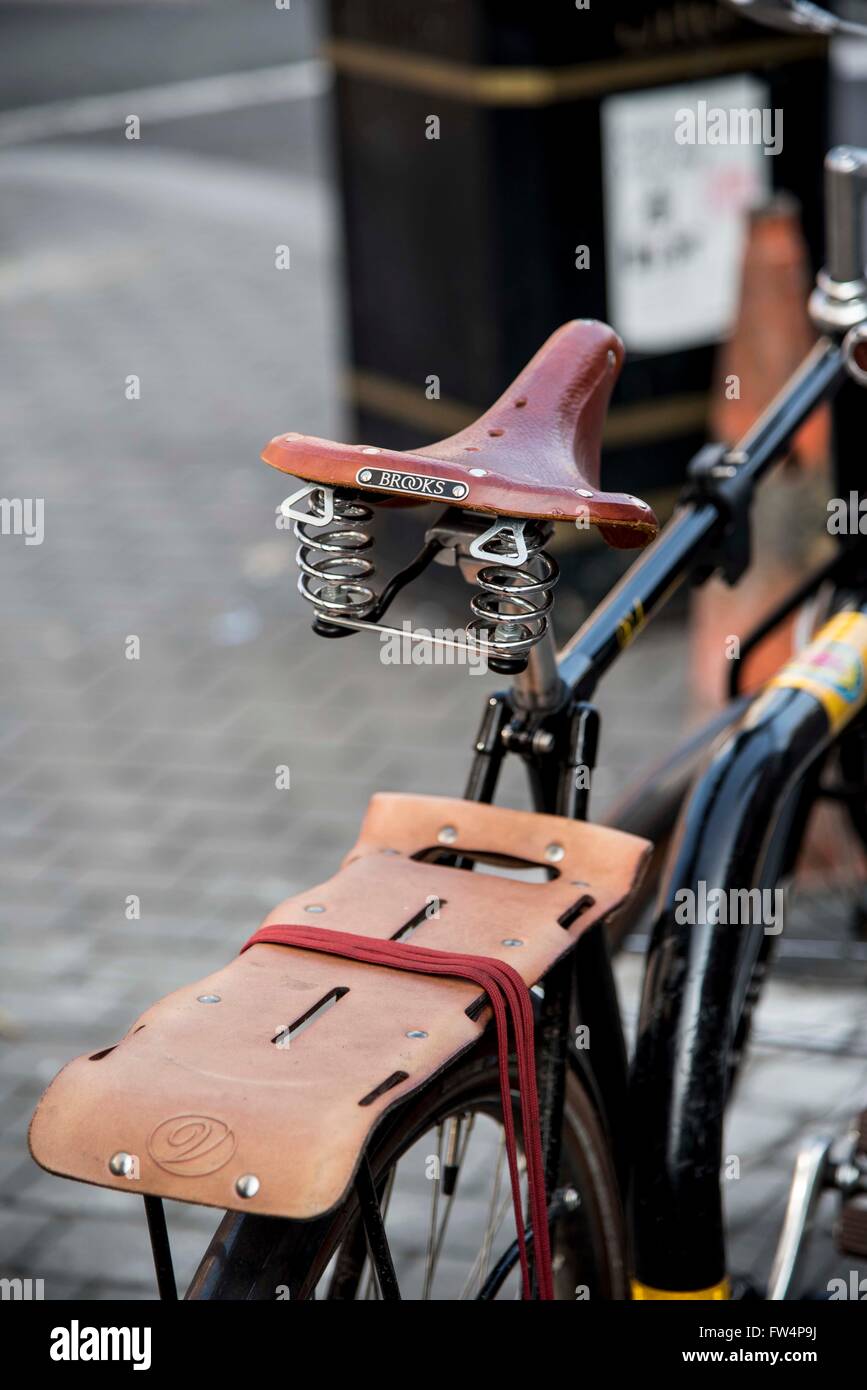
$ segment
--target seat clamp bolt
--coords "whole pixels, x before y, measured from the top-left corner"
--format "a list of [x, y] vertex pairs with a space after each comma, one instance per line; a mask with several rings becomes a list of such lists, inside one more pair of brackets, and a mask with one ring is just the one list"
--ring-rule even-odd
[[259, 1192], [260, 1184], [258, 1177], [253, 1174], [246, 1174], [241, 1176], [236, 1180], [235, 1187], [237, 1194], [243, 1198], [252, 1198]]
[[552, 843], [546, 847], [544, 854], [545, 859], [550, 863], [557, 863], [563, 860], [565, 856], [565, 851], [562, 845]]
[[532, 746], [533, 752], [540, 754], [546, 754], [551, 752], [555, 745], [555, 740], [553, 734], [549, 731], [540, 730], [533, 735]]

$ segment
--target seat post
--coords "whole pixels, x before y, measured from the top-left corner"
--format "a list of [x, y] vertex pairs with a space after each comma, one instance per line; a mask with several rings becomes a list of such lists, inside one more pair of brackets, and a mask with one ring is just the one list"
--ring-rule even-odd
[[550, 624], [539, 642], [529, 651], [526, 669], [515, 675], [511, 692], [513, 704], [519, 709], [529, 711], [542, 711], [554, 709], [561, 703], [564, 690], [564, 684], [559, 674], [557, 662], [557, 651], [553, 631]]

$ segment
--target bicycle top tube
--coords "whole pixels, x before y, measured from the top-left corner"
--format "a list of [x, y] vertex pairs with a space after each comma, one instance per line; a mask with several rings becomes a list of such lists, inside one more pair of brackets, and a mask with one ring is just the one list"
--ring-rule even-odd
[[734, 447], [709, 446], [694, 458], [683, 502], [659, 537], [621, 579], [561, 652], [558, 665], [562, 681], [580, 698], [589, 698], [601, 676], [687, 578], [703, 570], [720, 567], [720, 545], [748, 546], [749, 508], [758, 483], [785, 450], [794, 433], [815, 407], [833, 395], [846, 377], [845, 358], [838, 344], [823, 337], [749, 432]]

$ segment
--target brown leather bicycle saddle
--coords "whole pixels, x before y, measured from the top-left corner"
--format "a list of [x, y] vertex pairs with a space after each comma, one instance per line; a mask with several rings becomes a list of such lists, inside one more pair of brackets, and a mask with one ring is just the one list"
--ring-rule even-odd
[[439, 443], [405, 452], [360, 445], [346, 445], [293, 432], [275, 437], [261, 457], [273, 467], [307, 481], [380, 493], [393, 502], [443, 501], [473, 511], [498, 515], [572, 522], [580, 518], [598, 527], [605, 541], [618, 548], [641, 547], [654, 538], [659, 526], [649, 505], [632, 495], [600, 492], [600, 451], [608, 402], [625, 354], [622, 342], [609, 326], [594, 320], [572, 320], [552, 335], [499, 400], [472, 425]]

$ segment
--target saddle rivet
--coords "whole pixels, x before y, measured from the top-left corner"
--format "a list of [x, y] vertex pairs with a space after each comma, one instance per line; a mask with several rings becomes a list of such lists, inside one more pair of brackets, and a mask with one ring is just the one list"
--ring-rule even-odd
[[129, 1177], [134, 1171], [137, 1163], [131, 1154], [121, 1151], [113, 1155], [109, 1161], [108, 1165], [112, 1174], [119, 1177]]
[[438, 842], [444, 844], [453, 844], [457, 841], [458, 833], [455, 827], [448, 825], [440, 829], [437, 836]]
[[501, 941], [501, 945], [508, 947], [518, 947], [523, 946], [524, 942], [522, 939], [514, 938], [506, 938]]
[[259, 1192], [260, 1184], [258, 1177], [253, 1174], [246, 1174], [241, 1176], [236, 1180], [235, 1187], [237, 1194], [243, 1198], [252, 1198]]
[[305, 906], [305, 911], [309, 913], [321, 913], [326, 910], [325, 906], [320, 904], [310, 904]]
[[564, 846], [554, 843], [547, 846], [544, 853], [546, 860], [550, 863], [557, 863], [563, 860], [565, 853]]
[[476, 477], [482, 477], [487, 476], [488, 470], [481, 468], [471, 468], [469, 471], [471, 476]]
[[593, 492], [589, 490], [585, 489], [576, 489], [577, 495], [587, 498], [593, 498]]
[[611, 349], [609, 349], [607, 355], [608, 362], [610, 366], [616, 365], [617, 358], [615, 352]]
[[381, 452], [379, 448], [370, 446], [362, 448], [362, 453], [366, 455], [377, 455]]
[[206, 1004], [213, 1004], [221, 1002], [221, 996], [214, 994], [204, 994], [197, 997], [197, 1001]]
[[417, 1039], [424, 1039], [428, 1037], [428, 1033], [422, 1030], [409, 1030], [406, 1034], [406, 1038]]

